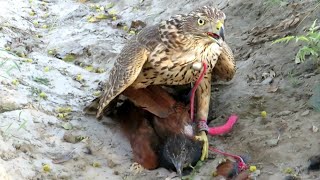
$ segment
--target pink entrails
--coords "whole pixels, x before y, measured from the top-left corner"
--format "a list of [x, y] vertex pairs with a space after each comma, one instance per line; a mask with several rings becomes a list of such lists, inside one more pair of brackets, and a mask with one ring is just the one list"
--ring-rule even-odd
[[238, 169], [239, 171], [246, 170], [248, 167], [242, 157], [240, 156], [228, 153], [222, 151], [211, 147], [209, 147], [209, 151], [210, 150], [217, 153], [222, 154], [222, 155], [231, 157], [237, 160], [238, 164]]

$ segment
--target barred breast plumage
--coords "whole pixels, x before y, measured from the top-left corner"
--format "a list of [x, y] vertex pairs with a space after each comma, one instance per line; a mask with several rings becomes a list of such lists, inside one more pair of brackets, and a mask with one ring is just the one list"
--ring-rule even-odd
[[206, 61], [208, 65], [208, 71], [211, 72], [215, 65], [221, 53], [221, 49], [220, 45], [216, 44], [199, 44], [195, 42], [193, 44], [193, 48], [187, 51], [179, 53], [173, 53], [170, 51], [166, 51], [167, 49], [163, 46], [159, 46], [157, 51], [155, 51], [149, 55], [148, 59], [151, 59], [146, 62], [140, 73], [135, 81], [132, 86], [136, 88], [142, 88], [146, 87], [150, 85], [182, 85], [194, 82], [198, 79], [200, 72], [192, 68], [193, 63], [197, 62]]

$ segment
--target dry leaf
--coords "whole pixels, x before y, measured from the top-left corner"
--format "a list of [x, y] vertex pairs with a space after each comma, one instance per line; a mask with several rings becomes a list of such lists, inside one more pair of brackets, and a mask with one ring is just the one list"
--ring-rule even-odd
[[72, 159], [73, 158], [74, 150], [73, 151], [67, 154], [53, 160], [52, 159], [52, 163], [56, 164], [60, 164], [68, 161]]
[[273, 93], [277, 91], [279, 87], [277, 86], [269, 86], [268, 90], [266, 91], [269, 93]]

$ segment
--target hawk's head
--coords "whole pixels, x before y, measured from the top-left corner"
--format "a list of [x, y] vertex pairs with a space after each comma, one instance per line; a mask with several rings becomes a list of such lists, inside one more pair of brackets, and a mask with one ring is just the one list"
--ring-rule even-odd
[[207, 38], [208, 36], [215, 39], [220, 39], [224, 40], [224, 23], [226, 16], [222, 11], [214, 7], [210, 6], [203, 6], [191, 12], [184, 17], [180, 27], [183, 31], [185, 33], [193, 36], [196, 38]]
[[224, 22], [226, 17], [224, 13], [220, 10], [211, 6], [203, 6], [193, 11], [188, 14], [181, 14], [173, 16], [169, 19], [161, 22], [159, 29], [160, 35], [162, 42], [170, 48], [184, 48], [187, 43], [191, 40], [205, 40], [201, 42], [215, 42], [219, 43], [220, 40], [224, 40]]

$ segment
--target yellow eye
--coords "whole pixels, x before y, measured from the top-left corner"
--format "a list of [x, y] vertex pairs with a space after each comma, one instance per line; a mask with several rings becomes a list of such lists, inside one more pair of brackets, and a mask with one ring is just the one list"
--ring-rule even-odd
[[204, 20], [200, 18], [198, 20], [198, 25], [201, 26], [205, 24], [205, 20]]

